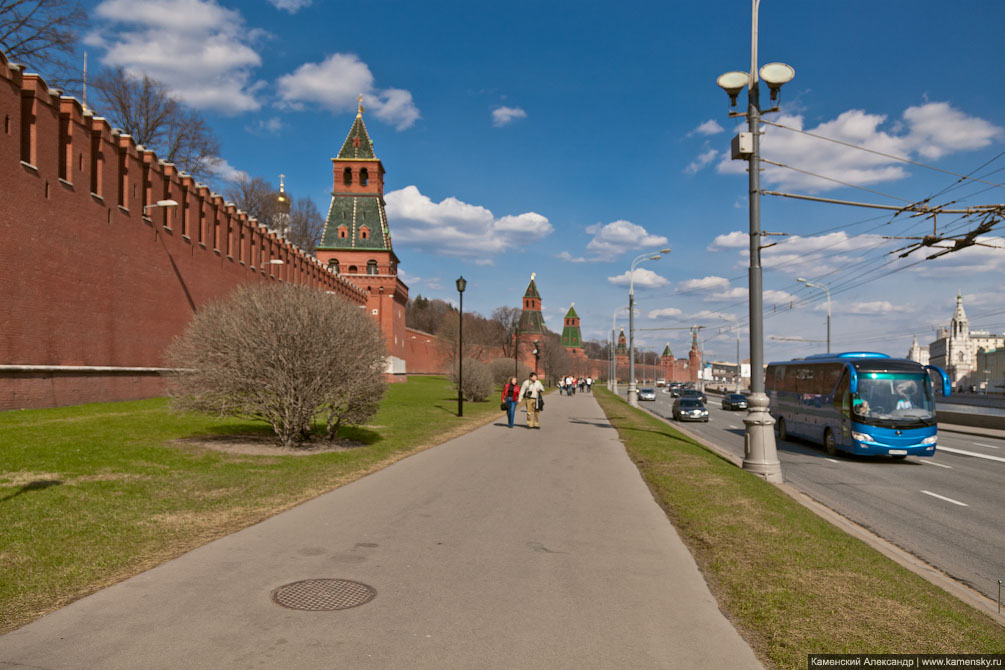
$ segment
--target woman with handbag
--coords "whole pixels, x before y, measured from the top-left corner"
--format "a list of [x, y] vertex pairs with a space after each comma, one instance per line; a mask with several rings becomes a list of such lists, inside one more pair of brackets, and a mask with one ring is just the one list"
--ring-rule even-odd
[[507, 412], [509, 429], [513, 427], [516, 408], [519, 400], [520, 390], [516, 377], [511, 377], [504, 385], [502, 391], [502, 400], [501, 409]]

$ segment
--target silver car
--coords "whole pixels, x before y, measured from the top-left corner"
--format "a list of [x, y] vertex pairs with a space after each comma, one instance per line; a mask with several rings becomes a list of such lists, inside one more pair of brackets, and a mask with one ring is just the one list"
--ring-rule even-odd
[[638, 400], [643, 401], [643, 400], [654, 401], [656, 400], [656, 396], [654, 388], [643, 388], [639, 390], [638, 396]]

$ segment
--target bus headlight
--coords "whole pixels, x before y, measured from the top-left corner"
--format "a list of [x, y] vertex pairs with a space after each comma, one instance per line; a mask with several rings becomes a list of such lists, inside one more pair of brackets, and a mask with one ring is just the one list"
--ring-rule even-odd
[[923, 439], [921, 443], [924, 445], [933, 445], [937, 443], [937, 435], [933, 435]]
[[858, 432], [852, 431], [851, 435], [853, 440], [861, 442], [874, 442], [871, 436], [867, 434]]

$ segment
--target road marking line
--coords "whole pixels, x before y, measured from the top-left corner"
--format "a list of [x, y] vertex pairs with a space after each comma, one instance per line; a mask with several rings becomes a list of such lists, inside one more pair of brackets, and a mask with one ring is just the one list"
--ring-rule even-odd
[[979, 453], [939, 446], [937, 450], [985, 459], [1000, 462], [1005, 462], [1005, 458], [987, 455]]
[[986, 448], [999, 449], [999, 447], [998, 446], [982, 443], [973, 443], [975, 446], [986, 447]]
[[969, 506], [968, 504], [937, 494], [931, 492], [926, 490], [922, 490], [921, 492], [936, 498], [952, 503], [956, 505], [965, 507]]
[[839, 461], [829, 458], [825, 458], [824, 460], [834, 463], [840, 463]]
[[932, 465], [948, 469], [954, 469], [950, 466], [928, 460], [920, 460], [921, 463], [928, 465]]
[[732, 429], [738, 429], [739, 427], [735, 425], [730, 425], [729, 427]]

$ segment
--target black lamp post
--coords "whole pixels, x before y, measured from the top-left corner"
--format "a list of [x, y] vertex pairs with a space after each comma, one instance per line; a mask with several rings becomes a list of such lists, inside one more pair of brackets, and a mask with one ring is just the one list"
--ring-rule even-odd
[[534, 342], [534, 348], [533, 353], [535, 360], [535, 366], [534, 371], [536, 376], [538, 373], [538, 362], [540, 355], [540, 343], [537, 339]]
[[520, 331], [518, 322], [515, 329], [514, 344], [514, 377], [519, 379], [518, 366], [518, 359], [519, 337]]
[[458, 357], [458, 416], [463, 417], [463, 293], [466, 287], [466, 281], [461, 275], [456, 281], [456, 287], [459, 293], [459, 334]]

